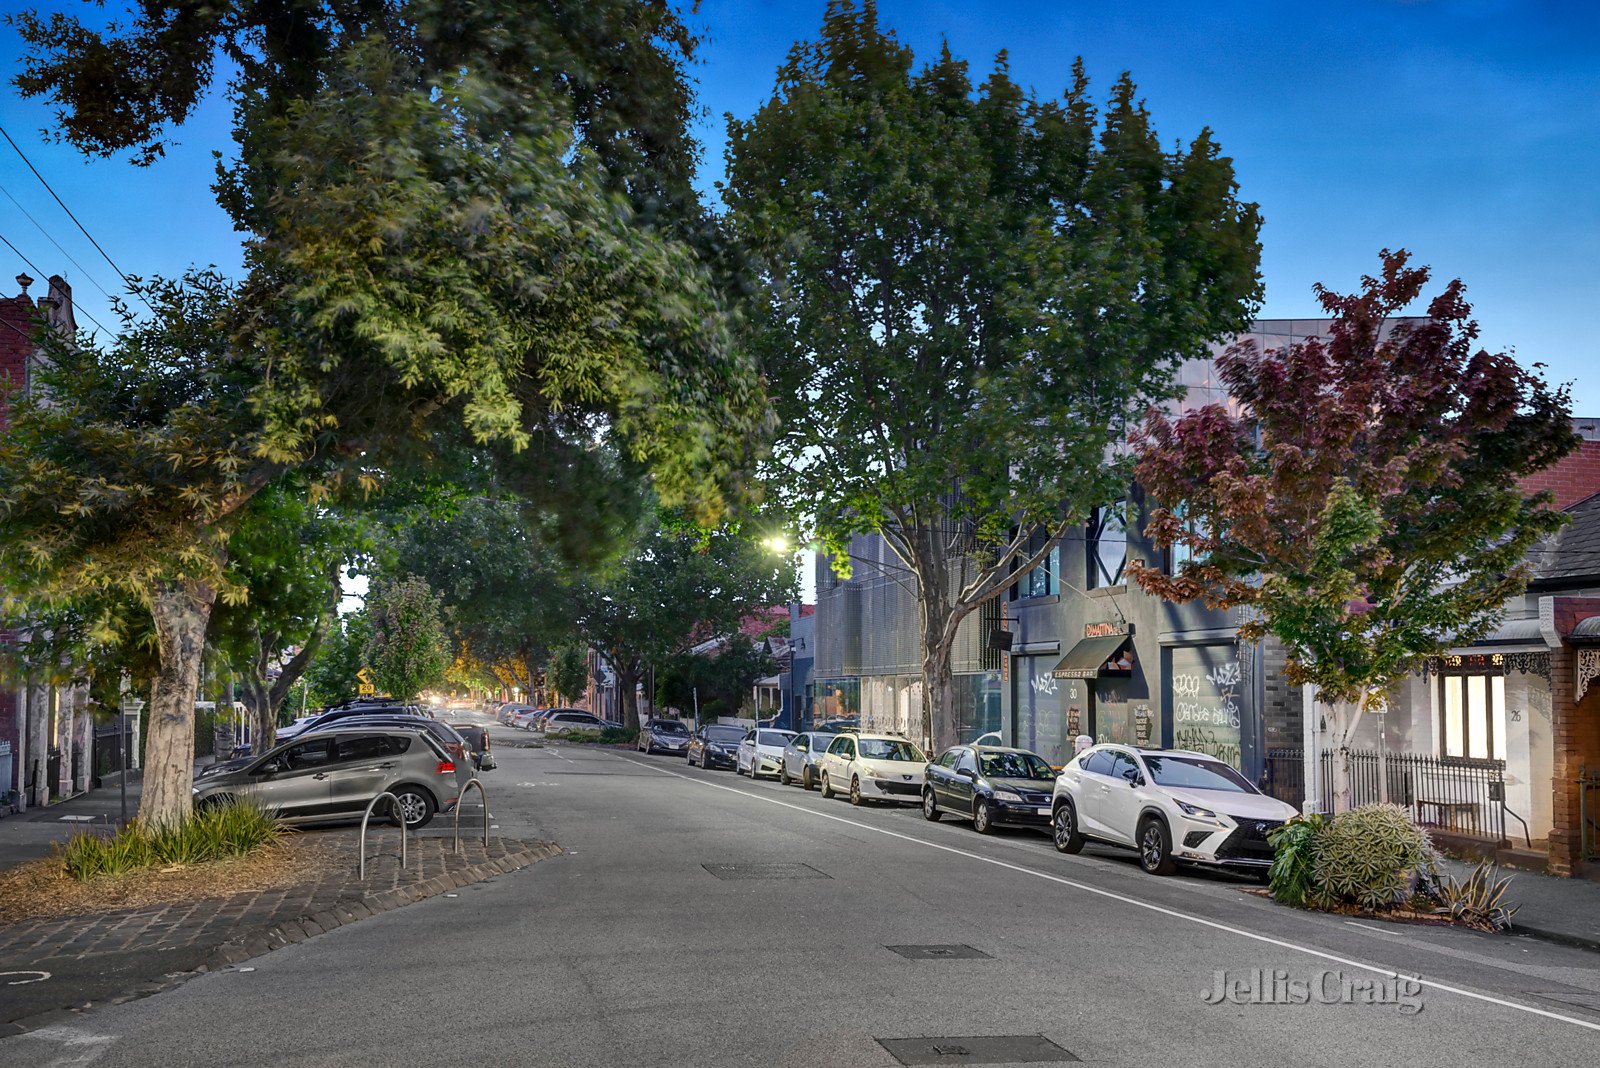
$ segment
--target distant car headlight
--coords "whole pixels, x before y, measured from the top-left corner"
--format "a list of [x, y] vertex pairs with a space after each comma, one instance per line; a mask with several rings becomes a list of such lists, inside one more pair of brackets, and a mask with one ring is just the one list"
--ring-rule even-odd
[[994, 797], [998, 800], [1010, 803], [1020, 804], [1022, 800], [1021, 796], [1014, 792], [1005, 790], [995, 790]]
[[1188, 803], [1178, 799], [1176, 802], [1182, 812], [1186, 815], [1194, 817], [1199, 817], [1215, 819], [1216, 815], [1213, 811], [1197, 806]]

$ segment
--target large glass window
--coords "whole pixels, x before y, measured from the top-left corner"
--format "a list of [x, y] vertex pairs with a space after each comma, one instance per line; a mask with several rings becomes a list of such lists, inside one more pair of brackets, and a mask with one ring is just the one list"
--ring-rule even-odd
[[1504, 760], [1506, 745], [1505, 679], [1499, 675], [1440, 676], [1441, 750], [1443, 756]]
[[1125, 523], [1126, 501], [1119, 500], [1108, 506], [1095, 508], [1087, 529], [1088, 589], [1123, 585], [1127, 554], [1127, 535]]

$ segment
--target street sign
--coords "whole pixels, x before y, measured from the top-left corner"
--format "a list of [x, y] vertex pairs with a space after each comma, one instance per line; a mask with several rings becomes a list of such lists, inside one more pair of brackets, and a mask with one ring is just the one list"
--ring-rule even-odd
[[371, 696], [377, 693], [375, 680], [368, 668], [363, 667], [357, 671], [358, 681], [358, 696]]

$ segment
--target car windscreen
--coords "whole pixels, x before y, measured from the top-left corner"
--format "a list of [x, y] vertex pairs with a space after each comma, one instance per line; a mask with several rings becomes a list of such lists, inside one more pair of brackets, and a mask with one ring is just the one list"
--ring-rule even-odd
[[979, 762], [980, 770], [985, 777], [994, 778], [1032, 780], [1053, 780], [1056, 774], [1043, 759], [1032, 753], [1016, 752], [980, 753]]
[[679, 721], [653, 721], [650, 728], [657, 733], [679, 735], [687, 735], [689, 730]]
[[858, 740], [860, 759], [892, 760], [920, 762], [926, 761], [926, 757], [918, 747], [907, 741], [864, 738]]
[[758, 744], [767, 746], [780, 747], [786, 746], [790, 739], [794, 737], [793, 733], [784, 731], [768, 731], [759, 731], [758, 738]]
[[732, 743], [741, 741], [747, 732], [744, 728], [732, 727], [708, 727], [705, 731], [705, 735], [708, 741], [723, 743]]
[[1155, 784], [1166, 787], [1245, 793], [1259, 793], [1252, 785], [1231, 767], [1218, 761], [1186, 757], [1165, 756], [1145, 754], [1143, 758]]

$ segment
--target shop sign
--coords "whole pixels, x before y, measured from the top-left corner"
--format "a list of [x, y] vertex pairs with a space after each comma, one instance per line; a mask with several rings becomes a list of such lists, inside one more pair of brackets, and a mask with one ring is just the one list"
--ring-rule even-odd
[[1084, 638], [1097, 638], [1119, 636], [1131, 636], [1134, 632], [1133, 624], [1126, 622], [1119, 623], [1103, 622], [1087, 623], [1084, 628]]

